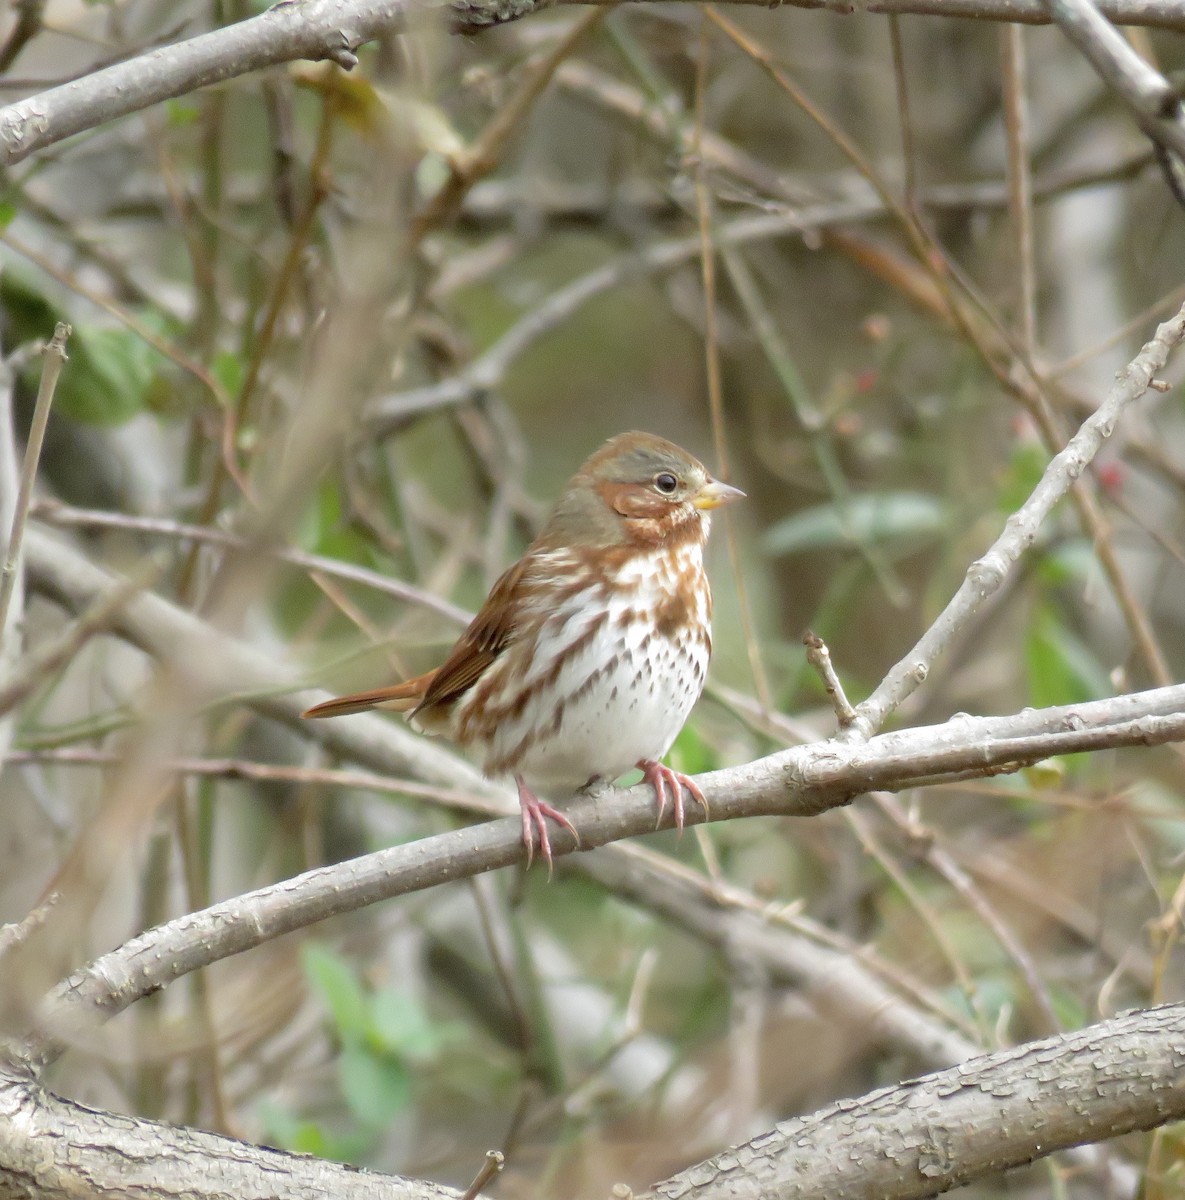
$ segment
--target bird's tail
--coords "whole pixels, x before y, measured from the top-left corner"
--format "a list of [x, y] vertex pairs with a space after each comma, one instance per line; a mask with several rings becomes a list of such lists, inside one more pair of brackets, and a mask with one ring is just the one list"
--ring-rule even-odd
[[402, 712], [411, 710], [418, 706], [437, 672], [433, 670], [399, 684], [329, 700], [311, 707], [301, 715], [306, 718], [322, 718], [342, 716], [379, 708]]

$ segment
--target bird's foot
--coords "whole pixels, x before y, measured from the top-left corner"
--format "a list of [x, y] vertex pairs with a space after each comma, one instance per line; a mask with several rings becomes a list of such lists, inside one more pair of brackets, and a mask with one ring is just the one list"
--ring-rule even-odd
[[541, 800], [526, 784], [521, 776], [515, 776], [522, 816], [522, 838], [527, 854], [527, 868], [532, 864], [537, 841], [540, 855], [547, 864], [549, 880], [553, 871], [553, 858], [550, 838], [546, 822], [550, 818], [570, 831], [579, 846], [580, 840], [577, 830], [565, 814], [553, 806]]
[[683, 797], [684, 789], [703, 810], [706, 817], [710, 816], [709, 804], [702, 791], [692, 778], [656, 760], [640, 760], [636, 765], [643, 773], [644, 780], [654, 788], [657, 805], [657, 828], [661, 826], [669, 798], [673, 801], [676, 828], [681, 832], [685, 822], [685, 811]]

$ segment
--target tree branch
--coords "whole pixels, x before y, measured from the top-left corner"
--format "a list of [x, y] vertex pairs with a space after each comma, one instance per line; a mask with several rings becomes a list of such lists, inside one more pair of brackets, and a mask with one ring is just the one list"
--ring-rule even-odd
[[[571, 859], [572, 865], [610, 891], [627, 895], [722, 950], [744, 939], [749, 953], [775, 980], [825, 996], [828, 1009], [870, 1036], [926, 1066], [944, 1066], [969, 1056], [977, 1048], [886, 984], [852, 952], [841, 953], [819, 945], [819, 938], [775, 919], [743, 893], [724, 894], [714, 882], [683, 871], [675, 863], [636, 846], [617, 846]], [[413, 776], [458, 792], [465, 791], [515, 809], [509, 793], [486, 781], [465, 761], [407, 730], [402, 723], [373, 715], [335, 722], [301, 722], [297, 713], [320, 694], [290, 695], [291, 681], [282, 679], [274, 657], [230, 638], [150, 592], [119, 612], [113, 631], [167, 663], [187, 663], [188, 679], [203, 695], [234, 696], [321, 742], [329, 752], [394, 778]], [[79, 612], [116, 586], [113, 577], [40, 529], [30, 527], [29, 568], [34, 584]], [[204, 686], [194, 682], [196, 669], [203, 669]]]
[[[331, 59], [348, 69], [355, 61], [353, 50], [381, 33], [399, 28], [413, 12], [451, 11], [456, 28], [469, 32], [515, 20], [552, 5], [553, 0], [435, 0], [283, 0], [263, 14], [133, 58], [0, 108], [0, 167], [11, 165], [66, 138], [194, 90], [264, 68], [302, 59]], [[1043, 0], [862, 0], [781, 0], [789, 6], [842, 13], [915, 14], [1037, 24], [1050, 22]], [[1115, 24], [1185, 30], [1185, 0], [1106, 0], [1098, 10]], [[769, 0], [727, 0], [767, 8]]]
[[1157, 1126], [1185, 1115], [1185, 1005], [1171, 1005], [1131, 1013], [1076, 1031], [973, 1059], [955, 1068], [873, 1092], [857, 1100], [842, 1100], [809, 1116], [789, 1121], [657, 1185], [651, 1195], [669, 1200], [763, 1200], [848, 1195], [903, 1200], [937, 1195], [968, 1181], [1026, 1163], [1071, 1146]]
[[1122, 411], [1146, 392], [1152, 380], [1167, 362], [1170, 352], [1185, 336], [1185, 307], [1171, 319], [1158, 327], [1153, 337], [1119, 374], [1107, 398], [1047, 466], [1039, 483], [1022, 507], [1009, 517], [1001, 534], [985, 554], [971, 564], [958, 591], [913, 648], [888, 673], [870, 696], [856, 707], [856, 718], [845, 736], [869, 736], [926, 679], [934, 663], [985, 600], [999, 588], [1023, 552], [1032, 544], [1043, 522], [1060, 499], [1066, 495], [1112, 433]]
[[233, 1195], [238, 1200], [305, 1200], [332, 1195], [343, 1200], [456, 1200], [461, 1194], [433, 1183], [377, 1174], [307, 1155], [297, 1155], [204, 1132], [98, 1111], [46, 1092], [29, 1077], [0, 1063], [0, 1195], [7, 1197], [37, 1196], [38, 1200], [81, 1200], [98, 1196], [136, 1196], [166, 1200], [212, 1200]]
[[[715, 820], [760, 815], [811, 815], [843, 804], [871, 789], [890, 790], [1014, 769], [1057, 753], [1185, 739], [1185, 685], [1078, 705], [992, 718], [958, 717], [944, 724], [887, 734], [856, 744], [827, 742], [792, 748], [749, 764], [699, 777]], [[234, 898], [149, 931], [95, 962], [59, 988], [42, 1013], [49, 1033], [68, 1040], [95, 1018], [119, 1012], [142, 996], [204, 966], [309, 924], [386, 899], [519, 862], [523, 853], [519, 820], [505, 818], [401, 845], [313, 871]], [[190, 676], [214, 672], [224, 689], [230, 656], [251, 654], [189, 617], [182, 635], [183, 614], [175, 612], [166, 631], [157, 610], [168, 605], [157, 597], [141, 594], [115, 618], [138, 643], [170, 659]], [[585, 850], [655, 829], [653, 797], [645, 786], [579, 798], [568, 811]], [[400, 733], [426, 755], [411, 768], [454, 783], [460, 765], [448, 755], [377, 716], [366, 715], [328, 727], [338, 732], [320, 735], [347, 756], [377, 739]], [[30, 577], [36, 585], [61, 596], [62, 549], [30, 528], [28, 545]], [[250, 702], [273, 717], [295, 724], [308, 695], [267, 695]], [[558, 856], [577, 848], [571, 833], [558, 831], [552, 842]]]
[[[300, 59], [332, 59], [347, 69], [357, 62], [352, 51], [379, 34], [398, 27], [411, 7], [411, 0], [283, 0], [260, 15], [130, 59], [0, 109], [0, 166], [15, 164], [37, 150], [165, 100], [269, 66]], [[420, 10], [431, 8], [431, 0], [414, 0]]]
[[[760, 812], [811, 812], [839, 803], [868, 788], [942, 780], [966, 773], [981, 773], [1060, 750], [1185, 737], [1185, 685], [1080, 706], [985, 719], [958, 718], [943, 725], [885, 735], [854, 747], [829, 742], [796, 748], [749, 765], [702, 777], [717, 816], [728, 817]], [[47, 1023], [71, 1040], [96, 1019], [123, 1009], [140, 995], [204, 964], [310, 922], [390, 895], [513, 862], [522, 854], [518, 821], [511, 819], [484, 824], [317, 871], [182, 918], [145, 934], [94, 963], [58, 989], [43, 1010]], [[202, 681], [206, 693], [240, 684], [279, 687], [279, 673], [270, 659], [226, 637], [158, 597], [141, 594], [118, 617], [122, 634]], [[361, 717], [311, 729], [338, 752], [390, 767], [399, 760], [455, 782], [467, 767], [383, 718]], [[75, 606], [112, 585], [111, 577], [32, 525], [27, 542], [30, 582]], [[645, 788], [582, 800], [571, 812], [586, 846], [652, 829], [653, 801]], [[748, 928], [746, 943], [771, 962], [786, 950], [775, 924], [727, 920], [724, 942]], [[293, 723], [307, 696], [257, 695], [251, 703], [272, 716]], [[644, 874], [626, 860], [612, 857], [626, 890]], [[843, 956], [818, 949], [829, 961], [813, 972], [823, 978]], [[953, 1057], [961, 1047], [936, 1042], [935, 1057]], [[828, 993], [846, 995], [852, 990], [831, 974]], [[716, 904], [686, 907], [692, 913], [712, 907], [730, 917]], [[615, 854], [643, 853], [640, 847], [618, 847]], [[783, 969], [802, 974], [799, 957]], [[567, 840], [557, 837], [557, 849], [571, 850]], [[600, 856], [579, 856], [592, 867]]]
[[1115, 28], [1091, 0], [1041, 0], [1046, 10], [1068, 39], [1087, 59], [1106, 83], [1118, 94], [1148, 136], [1185, 159], [1185, 126], [1183, 122], [1180, 98], [1172, 86]]

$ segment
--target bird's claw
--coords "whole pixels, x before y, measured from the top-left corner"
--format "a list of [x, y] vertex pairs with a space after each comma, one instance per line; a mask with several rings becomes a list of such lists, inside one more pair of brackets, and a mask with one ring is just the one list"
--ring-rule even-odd
[[709, 804], [702, 791], [691, 777], [655, 760], [642, 760], [636, 765], [642, 770], [644, 779], [654, 788], [657, 805], [656, 829], [662, 826], [669, 798], [673, 803], [676, 828], [682, 833], [685, 823], [684, 790], [702, 808], [706, 819], [710, 816]]
[[540, 856], [547, 864], [549, 880], [553, 873], [553, 857], [550, 838], [546, 822], [548, 818], [567, 828], [572, 834], [579, 847], [580, 841], [579, 833], [568, 817], [562, 811], [543, 801], [529, 789], [521, 777], [517, 781], [522, 823], [522, 839], [526, 850], [528, 870], [533, 863], [537, 836]]

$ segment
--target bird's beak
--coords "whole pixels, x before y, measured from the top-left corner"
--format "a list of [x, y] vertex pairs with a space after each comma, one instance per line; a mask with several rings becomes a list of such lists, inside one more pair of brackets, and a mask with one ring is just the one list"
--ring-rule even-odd
[[715, 480], [710, 479], [699, 491], [692, 500], [693, 507], [702, 510], [709, 510], [735, 501], [745, 497], [745, 493], [734, 486]]

